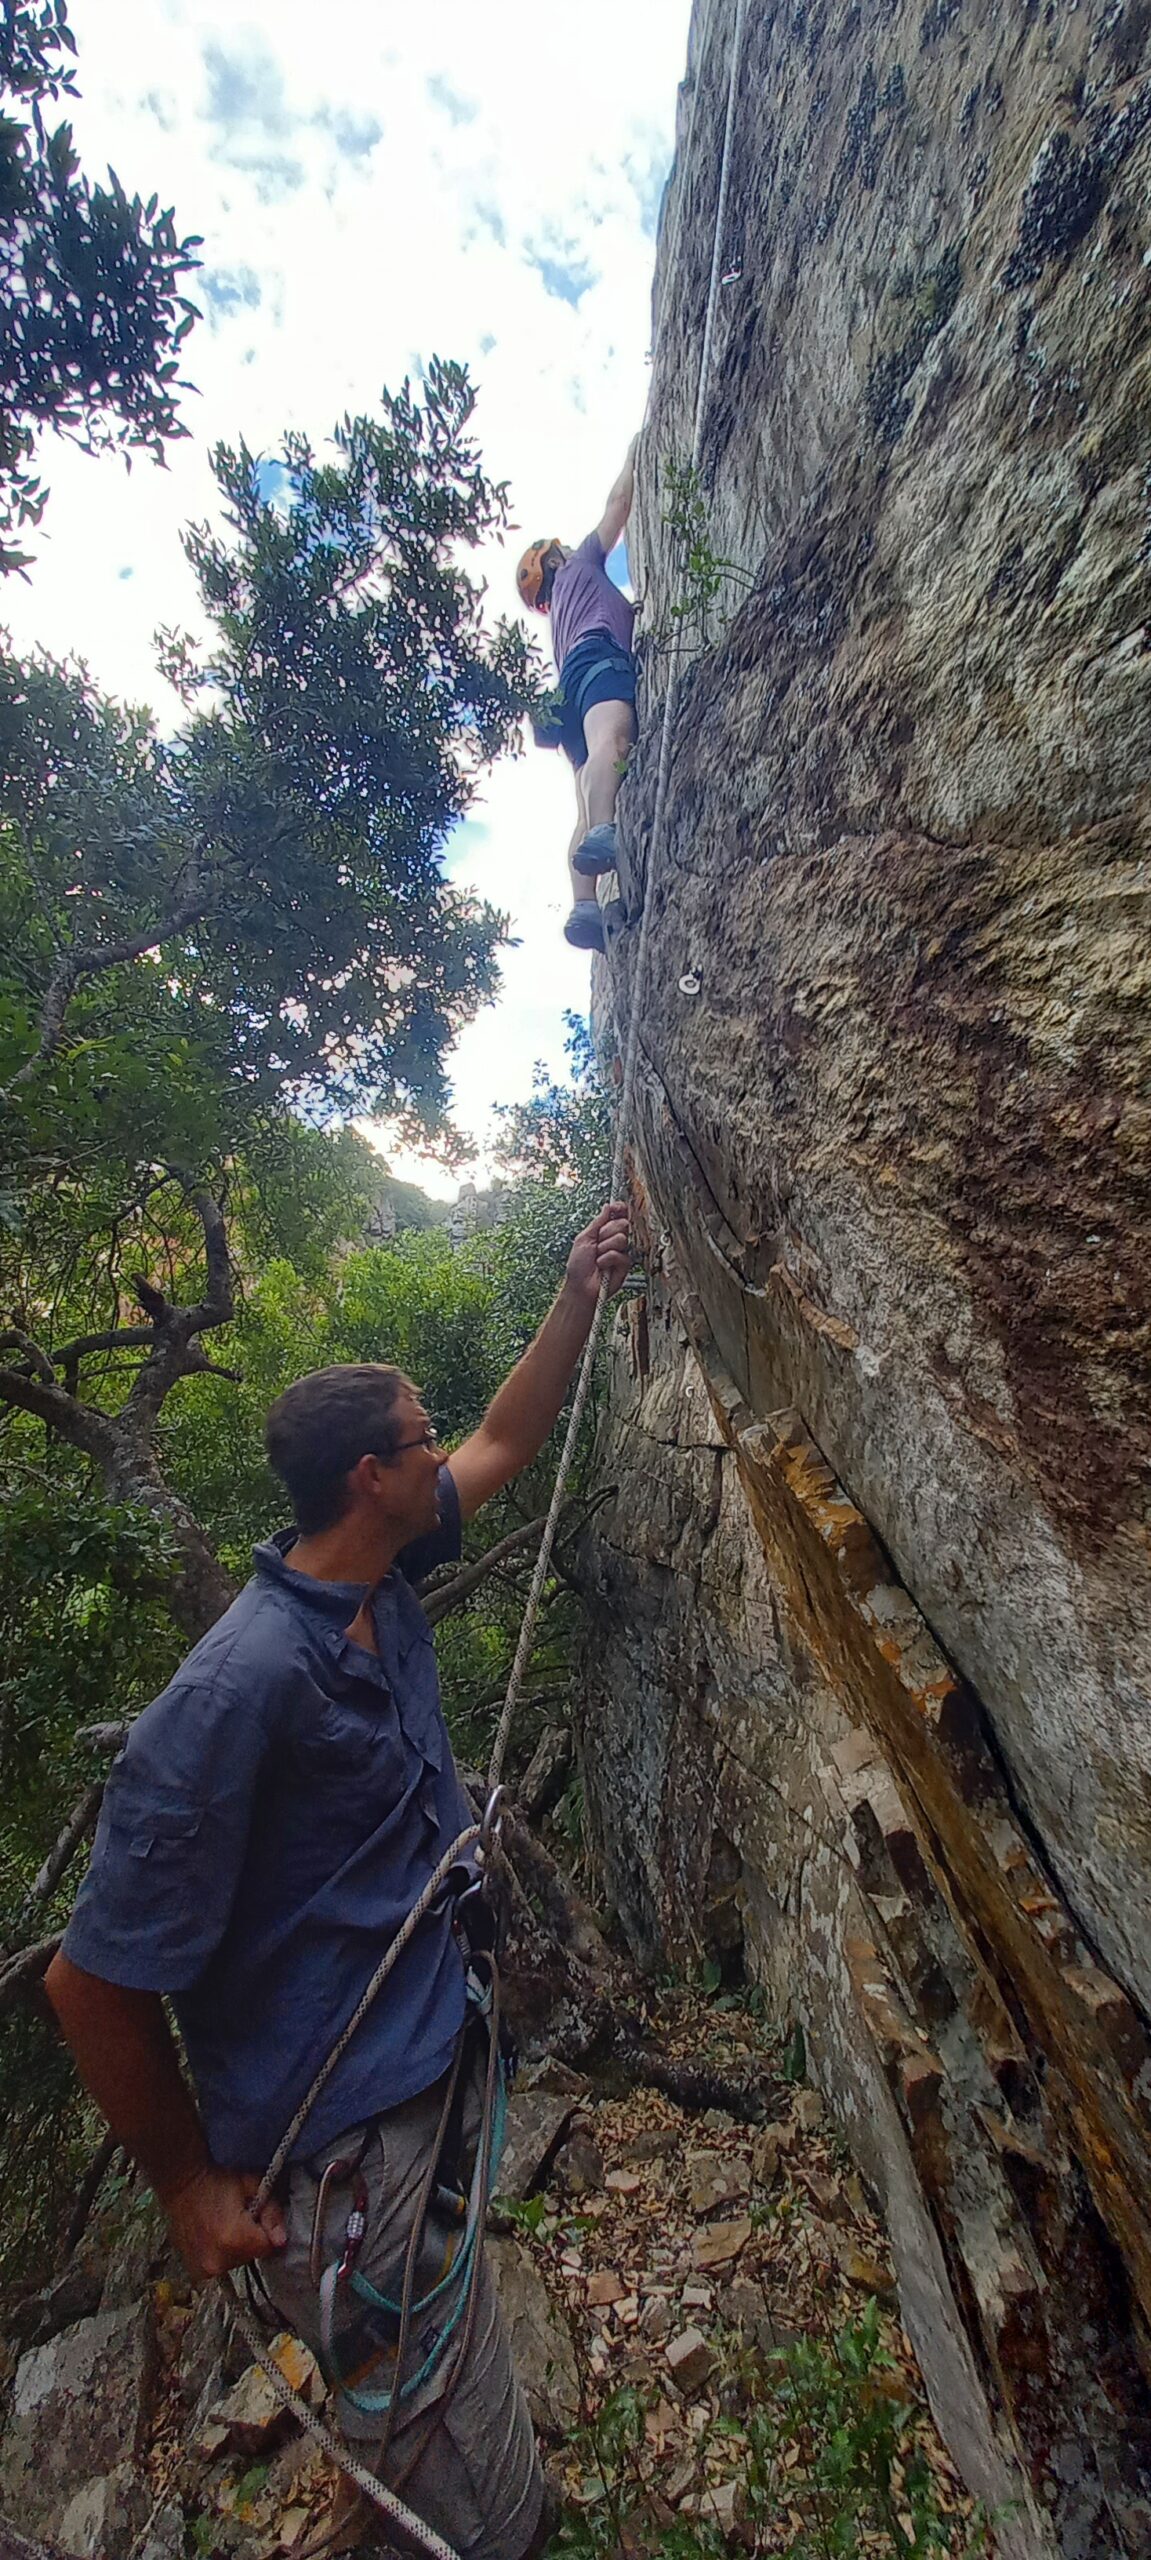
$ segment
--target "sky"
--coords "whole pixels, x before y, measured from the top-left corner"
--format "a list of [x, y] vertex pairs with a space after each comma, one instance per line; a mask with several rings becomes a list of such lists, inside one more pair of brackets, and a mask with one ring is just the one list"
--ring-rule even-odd
[[[465, 361], [479, 390], [476, 429], [490, 475], [509, 481], [516, 532], [477, 559], [495, 612], [515, 611], [514, 564], [526, 540], [546, 531], [576, 542], [596, 521], [645, 403], [654, 237], [685, 57], [690, 0], [582, 0], [578, 11], [508, 0], [327, 0], [254, 0], [234, 13], [205, 0], [69, 0], [82, 94], [71, 115], [89, 174], [113, 164], [128, 189], [174, 205], [179, 231], [203, 234], [202, 270], [188, 288], [205, 315], [184, 347], [190, 440], [173, 448], [166, 471], [44, 447], [51, 497], [30, 583], [7, 581], [3, 611], [14, 642], [82, 656], [107, 690], [154, 704], [163, 723], [177, 712], [155, 669], [151, 637], [159, 626], [200, 627], [179, 530], [215, 512], [208, 452], [219, 437], [274, 455], [286, 427], [302, 428], [318, 445], [345, 410], [364, 410], [435, 353]], [[564, 854], [576, 811], [569, 767], [530, 747], [496, 769], [446, 857], [450, 874], [510, 912], [519, 946], [505, 955], [503, 997], [464, 1033], [451, 1063], [458, 1121], [482, 1149], [492, 1103], [526, 1096], [534, 1060], [562, 1069], [564, 1008], [586, 1011], [590, 963], [561, 939], [569, 898]], [[392, 1149], [395, 1170], [451, 1193], [456, 1179]]]

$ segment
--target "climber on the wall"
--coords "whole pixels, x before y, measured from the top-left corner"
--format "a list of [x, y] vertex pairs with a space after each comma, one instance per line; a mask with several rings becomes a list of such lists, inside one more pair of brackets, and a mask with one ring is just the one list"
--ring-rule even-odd
[[578, 948], [604, 950], [604, 934], [594, 885], [598, 873], [616, 867], [615, 805], [619, 784], [635, 735], [635, 665], [631, 647], [635, 608], [607, 575], [605, 562], [625, 529], [633, 500], [636, 438], [609, 495], [599, 525], [573, 550], [555, 538], [533, 541], [518, 564], [517, 583], [522, 602], [550, 618], [553, 649], [562, 699], [551, 736], [536, 734], [540, 743], [562, 744], [574, 768], [579, 819], [568, 852], [575, 903], [564, 928], [566, 939]]

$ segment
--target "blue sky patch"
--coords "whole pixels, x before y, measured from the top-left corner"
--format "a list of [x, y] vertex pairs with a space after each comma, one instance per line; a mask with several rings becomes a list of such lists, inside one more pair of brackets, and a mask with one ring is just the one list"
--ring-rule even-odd
[[256, 463], [255, 474], [257, 488], [262, 499], [269, 503], [280, 497], [290, 497], [291, 487], [290, 476], [282, 462], [273, 457], [260, 457]]
[[583, 296], [596, 280], [595, 274], [580, 257], [556, 255], [527, 248], [528, 263], [537, 270], [548, 293], [577, 309]]
[[268, 48], [255, 42], [235, 51], [211, 40], [202, 47], [207, 84], [206, 120], [218, 128], [221, 137], [216, 153], [232, 167], [250, 177], [262, 202], [274, 201], [303, 187], [306, 174], [301, 160], [281, 146], [302, 121], [288, 107], [281, 69]]
[[283, 137], [293, 124], [286, 100], [282, 73], [270, 50], [258, 44], [231, 51], [215, 41], [206, 42], [202, 51], [208, 85], [206, 117], [230, 135], [244, 128], [272, 137]]
[[468, 818], [459, 822], [451, 829], [443, 848], [444, 869], [449, 877], [453, 877], [460, 868], [488, 845], [491, 835], [491, 826], [484, 821]]
[[670, 164], [665, 144], [654, 140], [647, 151], [637, 148], [629, 152], [624, 163], [625, 173], [636, 197], [642, 229], [645, 236], [654, 240], [657, 233], [660, 210], [670, 171]]
[[383, 127], [374, 116], [356, 114], [348, 109], [323, 107], [316, 112], [314, 122], [329, 132], [338, 149], [344, 156], [355, 159], [367, 159], [383, 137]]
[[261, 299], [261, 285], [252, 268], [242, 266], [234, 269], [202, 269], [197, 279], [197, 288], [207, 304], [209, 325], [216, 326], [240, 309], [258, 309]]
[[478, 112], [476, 104], [458, 92], [443, 74], [436, 73], [428, 77], [426, 84], [427, 93], [432, 102], [446, 114], [452, 124], [456, 126], [474, 122]]
[[506, 229], [503, 217], [496, 206], [488, 202], [477, 201], [474, 207], [475, 224], [479, 229], [487, 231], [499, 247], [505, 247], [507, 238]]

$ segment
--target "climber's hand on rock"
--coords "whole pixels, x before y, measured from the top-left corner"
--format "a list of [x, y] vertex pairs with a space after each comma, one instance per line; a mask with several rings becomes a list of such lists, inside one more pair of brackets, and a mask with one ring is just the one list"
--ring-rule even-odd
[[613, 1202], [608, 1204], [576, 1239], [569, 1255], [566, 1275], [568, 1287], [594, 1304], [602, 1281], [606, 1279], [609, 1295], [619, 1290], [631, 1263], [627, 1203]]
[[256, 2217], [249, 2208], [261, 2182], [255, 2173], [226, 2170], [211, 2162], [198, 2170], [173, 2193], [165, 2194], [162, 2199], [175, 2243], [192, 2275], [207, 2280], [282, 2248], [287, 2237], [283, 2211], [273, 2198], [266, 2201]]

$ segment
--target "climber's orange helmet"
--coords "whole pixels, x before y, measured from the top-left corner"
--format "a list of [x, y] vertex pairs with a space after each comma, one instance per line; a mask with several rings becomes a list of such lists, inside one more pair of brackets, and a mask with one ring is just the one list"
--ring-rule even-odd
[[550, 579], [547, 574], [554, 554], [562, 558], [563, 547], [558, 537], [535, 540], [524, 553], [517, 567], [516, 580], [521, 601], [529, 608], [547, 614], [550, 603]]

